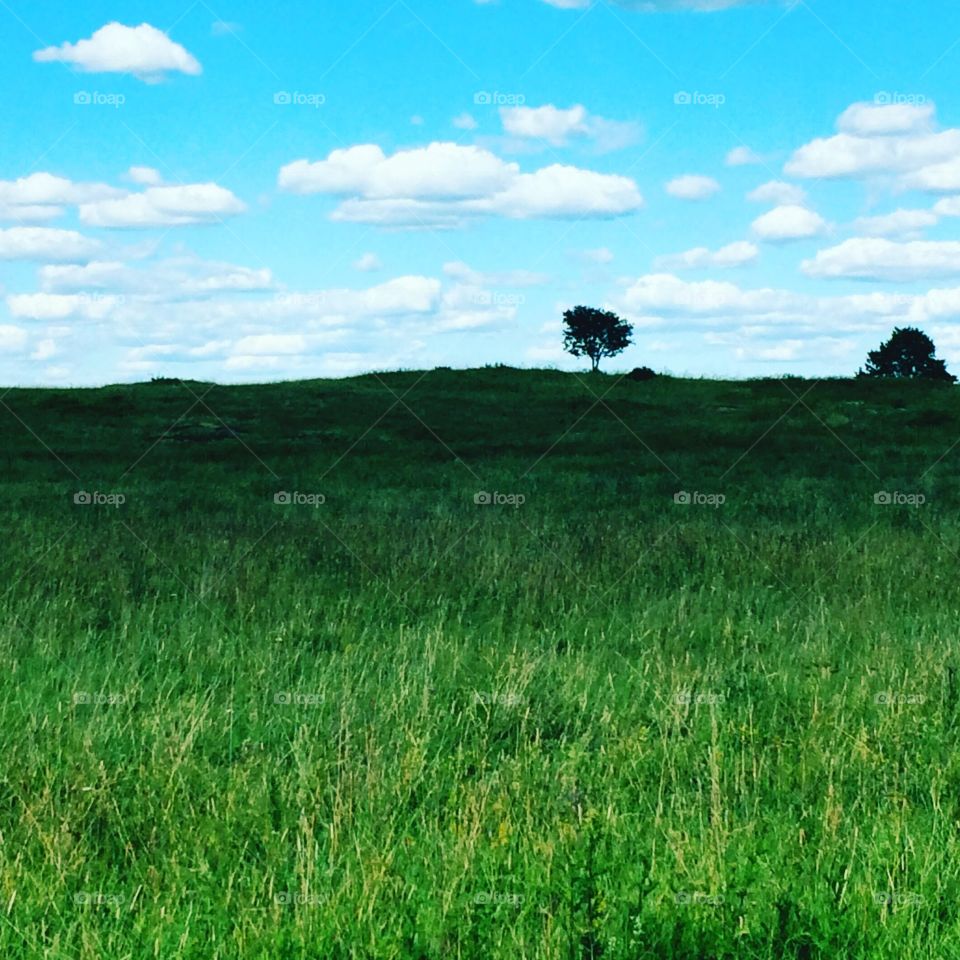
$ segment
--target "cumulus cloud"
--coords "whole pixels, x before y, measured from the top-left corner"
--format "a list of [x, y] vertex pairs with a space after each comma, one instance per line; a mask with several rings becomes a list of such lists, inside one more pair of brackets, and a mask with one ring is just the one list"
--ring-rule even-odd
[[755, 261], [759, 254], [759, 248], [754, 244], [747, 241], [737, 241], [714, 251], [704, 247], [698, 247], [679, 254], [659, 257], [655, 262], [656, 269], [671, 270], [714, 268], [729, 268], [743, 266]]
[[799, 205], [788, 204], [779, 206], [756, 219], [752, 225], [753, 232], [763, 240], [774, 242], [797, 240], [817, 236], [826, 229], [827, 223], [819, 214]]
[[127, 177], [130, 181], [143, 186], [157, 186], [162, 182], [162, 178], [160, 174], [156, 169], [145, 166], [131, 166], [127, 172]]
[[29, 338], [26, 330], [14, 325], [4, 324], [0, 324], [0, 353], [16, 353], [20, 352], [26, 348]]
[[726, 156], [725, 161], [726, 165], [735, 167], [738, 166], [757, 165], [763, 162], [763, 158], [758, 155], [750, 148], [746, 146], [741, 146], [731, 149]]
[[960, 241], [921, 241], [897, 242], [880, 238], [852, 238], [834, 247], [819, 251], [814, 258], [803, 262], [802, 269], [808, 276], [820, 278], [848, 278], [880, 281], [905, 282], [923, 279], [960, 276]]
[[208, 296], [228, 292], [268, 291], [276, 286], [272, 273], [268, 268], [256, 269], [225, 262], [205, 260], [197, 257], [178, 257], [163, 259], [137, 266], [118, 261], [95, 260], [82, 265], [46, 265], [40, 268], [38, 276], [42, 290], [48, 292], [110, 291], [127, 295], [132, 294], [160, 296], [171, 302], [179, 298]]
[[302, 194], [317, 193], [346, 197], [332, 214], [334, 220], [400, 227], [457, 227], [474, 217], [499, 216], [513, 219], [618, 216], [638, 210], [644, 202], [634, 181], [624, 176], [601, 174], [571, 166], [557, 164], [529, 173], [521, 173], [517, 163], [508, 163], [484, 148], [437, 142], [425, 147], [400, 151], [389, 157], [375, 144], [334, 151], [324, 161], [298, 160], [281, 168], [278, 178], [280, 189]]
[[354, 269], [363, 272], [373, 272], [382, 269], [382, 263], [377, 255], [371, 252], [366, 252], [353, 262]]
[[0, 229], [0, 259], [59, 261], [81, 261], [89, 260], [99, 248], [99, 242], [76, 231], [41, 227], [15, 227], [7, 229]]
[[712, 196], [720, 190], [720, 185], [714, 178], [698, 175], [684, 175], [675, 178], [668, 182], [665, 188], [668, 194], [680, 199], [691, 200], [703, 200]]
[[933, 127], [935, 106], [932, 102], [917, 105], [909, 104], [900, 104], [878, 105], [860, 102], [852, 105], [838, 118], [837, 127], [840, 132], [862, 137], [929, 132]]
[[129, 73], [147, 82], [157, 82], [169, 72], [180, 72], [192, 75], [200, 74], [202, 69], [199, 63], [185, 48], [171, 40], [165, 33], [147, 23], [143, 23], [136, 27], [129, 27], [117, 22], [111, 22], [94, 32], [92, 36], [74, 43], [66, 42], [34, 52], [33, 57], [36, 62], [62, 62], [72, 65], [85, 72], [110, 72]]
[[63, 215], [65, 206], [122, 196], [124, 191], [102, 183], [88, 183], [78, 182], [46, 172], [38, 172], [13, 180], [0, 180], [0, 219], [14, 219], [24, 221], [45, 221]]
[[752, 202], [771, 203], [778, 205], [802, 205], [806, 199], [806, 191], [798, 185], [788, 183], [784, 181], [772, 180], [761, 185], [748, 194], [747, 199]]
[[483, 272], [475, 270], [462, 261], [444, 263], [443, 270], [445, 274], [471, 286], [513, 287], [518, 288], [531, 287], [546, 284], [550, 279], [549, 275], [525, 270], [514, 270], [494, 272]]
[[513, 136], [524, 138], [542, 139], [556, 146], [564, 145], [572, 136], [585, 135], [588, 131], [586, 123], [587, 113], [586, 108], [581, 105], [576, 105], [568, 109], [560, 109], [551, 104], [538, 107], [521, 106], [500, 108], [500, 114], [505, 132]]
[[510, 136], [524, 140], [540, 140], [557, 147], [563, 146], [576, 137], [592, 139], [601, 151], [618, 149], [636, 141], [640, 134], [640, 127], [635, 123], [614, 121], [598, 116], [590, 115], [585, 107], [579, 104], [562, 110], [551, 103], [540, 107], [517, 106], [500, 108], [500, 115], [504, 130]]
[[936, 225], [939, 221], [939, 215], [932, 210], [918, 209], [899, 209], [887, 214], [871, 217], [861, 217], [855, 221], [854, 227], [859, 234], [871, 237], [899, 236], [904, 237], [917, 235], [927, 228]]
[[878, 106], [860, 103], [849, 107], [838, 120], [839, 133], [831, 137], [816, 139], [796, 150], [785, 166], [785, 173], [802, 178], [861, 178], [883, 176], [894, 177], [900, 186], [936, 192], [960, 191], [960, 129], [935, 130], [934, 104]]
[[133, 228], [183, 225], [215, 222], [243, 212], [247, 207], [230, 191], [213, 182], [172, 186], [151, 187], [140, 193], [132, 193], [118, 198], [80, 204], [79, 215], [82, 222], [92, 226]]

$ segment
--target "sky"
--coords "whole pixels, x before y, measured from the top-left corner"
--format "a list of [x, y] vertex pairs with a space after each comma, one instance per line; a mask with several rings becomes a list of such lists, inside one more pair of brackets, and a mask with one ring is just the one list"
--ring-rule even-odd
[[95, 385], [170, 376], [230, 382], [345, 376], [368, 371], [505, 364], [581, 371], [589, 363], [562, 350], [562, 313], [578, 303], [613, 310], [634, 324], [634, 344], [604, 369], [645, 366], [679, 375], [719, 377], [851, 375], [895, 326], [916, 325], [934, 337], [940, 355], [960, 370], [960, 4], [928, 0], [916, 12], [898, 0], [375, 0], [210, 4], [205, 0], [64, 4], [0, 0], [0, 383], [7, 385]]

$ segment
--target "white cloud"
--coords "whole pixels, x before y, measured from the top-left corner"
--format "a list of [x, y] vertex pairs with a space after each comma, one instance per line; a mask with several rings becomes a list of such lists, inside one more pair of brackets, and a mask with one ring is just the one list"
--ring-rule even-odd
[[903, 177], [901, 182], [906, 188], [945, 193], [960, 191], [960, 156], [955, 156], [945, 161], [928, 165], [907, 174]]
[[14, 325], [5, 325], [0, 325], [0, 352], [7, 353], [14, 353], [22, 351], [26, 347], [28, 340], [28, 333], [23, 329]]
[[827, 225], [825, 220], [818, 214], [802, 206], [789, 204], [779, 206], [756, 219], [752, 225], [753, 232], [761, 239], [774, 242], [795, 240], [813, 237], [823, 232]]
[[83, 294], [54, 294], [41, 292], [37, 293], [9, 295], [6, 299], [7, 307], [12, 316], [37, 320], [60, 320], [72, 317], [81, 317], [91, 319], [101, 319], [111, 314], [122, 302], [121, 297]]
[[477, 271], [460, 261], [444, 263], [443, 270], [445, 274], [465, 284], [472, 286], [489, 286], [522, 288], [542, 285], [548, 283], [550, 279], [549, 275], [525, 270], [513, 270], [498, 272], [483, 272]]
[[960, 190], [960, 176], [955, 168], [960, 147], [960, 130], [934, 131], [934, 104], [876, 106], [869, 104], [853, 104], [838, 120], [839, 133], [832, 137], [816, 139], [796, 150], [785, 166], [785, 173], [802, 178], [858, 178], [884, 175], [901, 177], [904, 185], [935, 190], [950, 190], [950, 182], [957, 182]]
[[802, 205], [806, 199], [806, 191], [798, 185], [788, 183], [784, 181], [772, 180], [761, 185], [747, 195], [747, 199], [753, 202], [770, 203], [778, 205]]
[[960, 242], [921, 241], [897, 242], [879, 238], [852, 238], [834, 247], [819, 251], [814, 259], [803, 261], [802, 269], [809, 276], [820, 278], [849, 278], [880, 281], [905, 282], [922, 279], [960, 276]]
[[862, 137], [929, 132], [933, 127], [935, 106], [932, 102], [919, 105], [903, 104], [877, 105], [861, 102], [850, 106], [838, 119], [837, 126], [840, 132]]
[[589, 129], [586, 123], [587, 111], [582, 105], [576, 105], [568, 109], [561, 109], [551, 104], [538, 107], [521, 106], [500, 108], [500, 114], [504, 129], [510, 135], [523, 138], [542, 139], [555, 146], [564, 145], [571, 136], [587, 134]]
[[464, 112], [453, 118], [452, 123], [454, 127], [464, 130], [475, 130], [478, 126], [477, 122], [470, 113]]
[[371, 252], [366, 252], [353, 262], [354, 269], [363, 272], [373, 272], [382, 269], [382, 263], [377, 255]]
[[709, 198], [720, 190], [720, 184], [714, 179], [706, 176], [694, 175], [684, 175], [673, 179], [667, 183], [665, 188], [668, 194], [677, 198], [688, 200], [703, 200]]
[[854, 222], [854, 228], [862, 235], [874, 237], [895, 236], [909, 236], [918, 234], [924, 229], [936, 225], [939, 221], [939, 216], [934, 211], [921, 209], [899, 209], [888, 214], [877, 216], [860, 218]]
[[727, 166], [739, 166], [756, 165], [762, 163], [763, 159], [750, 148], [746, 146], [739, 146], [729, 151], [725, 160]]
[[615, 258], [613, 253], [606, 246], [601, 248], [591, 249], [583, 251], [582, 257], [589, 262], [600, 264], [607, 264], [612, 262]]
[[540, 107], [521, 106], [500, 108], [500, 114], [505, 133], [520, 140], [539, 140], [556, 147], [564, 146], [574, 137], [592, 140], [599, 151], [606, 152], [620, 149], [635, 142], [640, 137], [641, 129], [637, 123], [616, 121], [589, 114], [585, 107], [579, 104], [564, 109], [548, 104]]
[[659, 257], [655, 262], [656, 269], [671, 270], [696, 269], [713, 267], [720, 268], [729, 268], [742, 266], [754, 262], [760, 253], [756, 245], [747, 241], [737, 241], [712, 252], [706, 247], [695, 248], [680, 254]]
[[179, 298], [209, 296], [226, 292], [246, 292], [271, 290], [275, 285], [271, 270], [255, 269], [218, 261], [209, 261], [194, 257], [180, 257], [161, 260], [137, 267], [117, 261], [92, 261], [84, 265], [46, 265], [39, 269], [40, 288], [49, 292], [108, 291], [161, 297], [171, 301]]
[[162, 182], [162, 178], [160, 174], [156, 169], [145, 166], [131, 166], [127, 172], [127, 178], [131, 181], [139, 185], [148, 186], [157, 186]]
[[130, 228], [181, 225], [215, 222], [243, 212], [247, 207], [230, 191], [213, 182], [173, 186], [151, 187], [141, 193], [132, 193], [119, 198], [80, 204], [79, 215], [82, 222], [93, 226]]
[[521, 173], [516, 163], [507, 163], [485, 149], [436, 142], [424, 148], [401, 151], [388, 159], [379, 147], [369, 145], [334, 151], [324, 162], [297, 161], [282, 168], [277, 179], [281, 188], [299, 193], [324, 193], [349, 197], [332, 213], [333, 220], [403, 227], [456, 227], [475, 217], [500, 216], [514, 219], [617, 216], [638, 210], [644, 202], [634, 181], [622, 176], [601, 174], [571, 166], [555, 164], [530, 173]]
[[13, 180], [0, 181], [0, 219], [29, 222], [46, 221], [64, 215], [64, 206], [94, 201], [123, 195], [123, 191], [102, 183], [89, 183], [77, 182], [45, 172], [39, 172]]
[[145, 22], [135, 28], [112, 22], [97, 30], [89, 39], [83, 39], [75, 43], [64, 42], [58, 47], [51, 46], [35, 52], [32, 57], [38, 62], [64, 62], [75, 66], [85, 72], [111, 72], [130, 73], [147, 82], [155, 82], [172, 70], [192, 75], [200, 74], [202, 69], [199, 63], [185, 48], [171, 40], [166, 34]]
[[46, 338], [37, 342], [33, 351], [30, 356], [32, 360], [43, 361], [48, 359], [55, 355], [58, 351], [56, 341], [50, 338]]
[[639, 278], [624, 291], [620, 299], [626, 309], [646, 316], [652, 313], [702, 315], [774, 314], [797, 306], [799, 297], [791, 292], [765, 288], [746, 292], [733, 283], [709, 280], [690, 283], [670, 274], [651, 274]]
[[99, 247], [98, 241], [71, 230], [39, 227], [14, 227], [7, 229], [0, 229], [0, 259], [19, 259], [57, 261], [84, 261], [90, 259]]
[[487, 150], [474, 146], [463, 146], [449, 142], [435, 142], [425, 147], [402, 150], [388, 158], [377, 145], [363, 145], [333, 151], [326, 160], [314, 162], [299, 160], [280, 168], [278, 183], [282, 189], [297, 193], [324, 193], [338, 195], [354, 195], [367, 199], [460, 199], [483, 196], [508, 185], [520, 171], [517, 165], [505, 162]]
[[960, 196], [955, 196], [941, 199], [934, 204], [933, 212], [939, 216], [955, 217], [960, 216]]
[[511, 218], [524, 219], [538, 217], [612, 217], [636, 211], [643, 205], [643, 199], [634, 181], [624, 176], [597, 173], [571, 166], [555, 164], [530, 174], [520, 174], [508, 188], [492, 197], [485, 205], [489, 211]]

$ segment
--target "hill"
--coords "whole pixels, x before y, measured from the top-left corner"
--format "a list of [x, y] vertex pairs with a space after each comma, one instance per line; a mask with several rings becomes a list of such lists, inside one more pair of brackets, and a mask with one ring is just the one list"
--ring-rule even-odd
[[0, 489], [6, 541], [0, 556], [0, 728], [12, 758], [0, 779], [1, 949], [4, 956], [123, 956], [140, 950], [175, 957], [685, 957], [947, 957], [960, 939], [960, 878], [957, 660], [960, 392], [913, 382], [628, 380], [491, 367], [249, 386], [167, 381], [89, 390], [8, 390], [0, 399]]

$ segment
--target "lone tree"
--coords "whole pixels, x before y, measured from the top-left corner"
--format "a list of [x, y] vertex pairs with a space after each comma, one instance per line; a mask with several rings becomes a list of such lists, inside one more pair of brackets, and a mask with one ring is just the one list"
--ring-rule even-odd
[[945, 361], [935, 358], [935, 345], [927, 335], [916, 327], [895, 328], [891, 337], [876, 350], [869, 352], [866, 366], [858, 372], [858, 377], [927, 379], [954, 383], [958, 379], [946, 370]]
[[612, 312], [583, 306], [578, 306], [571, 310], [567, 310], [563, 316], [565, 327], [563, 344], [566, 351], [577, 357], [584, 356], [590, 357], [592, 364], [592, 371], [598, 371], [601, 358], [615, 356], [631, 344], [633, 328], [629, 323]]

